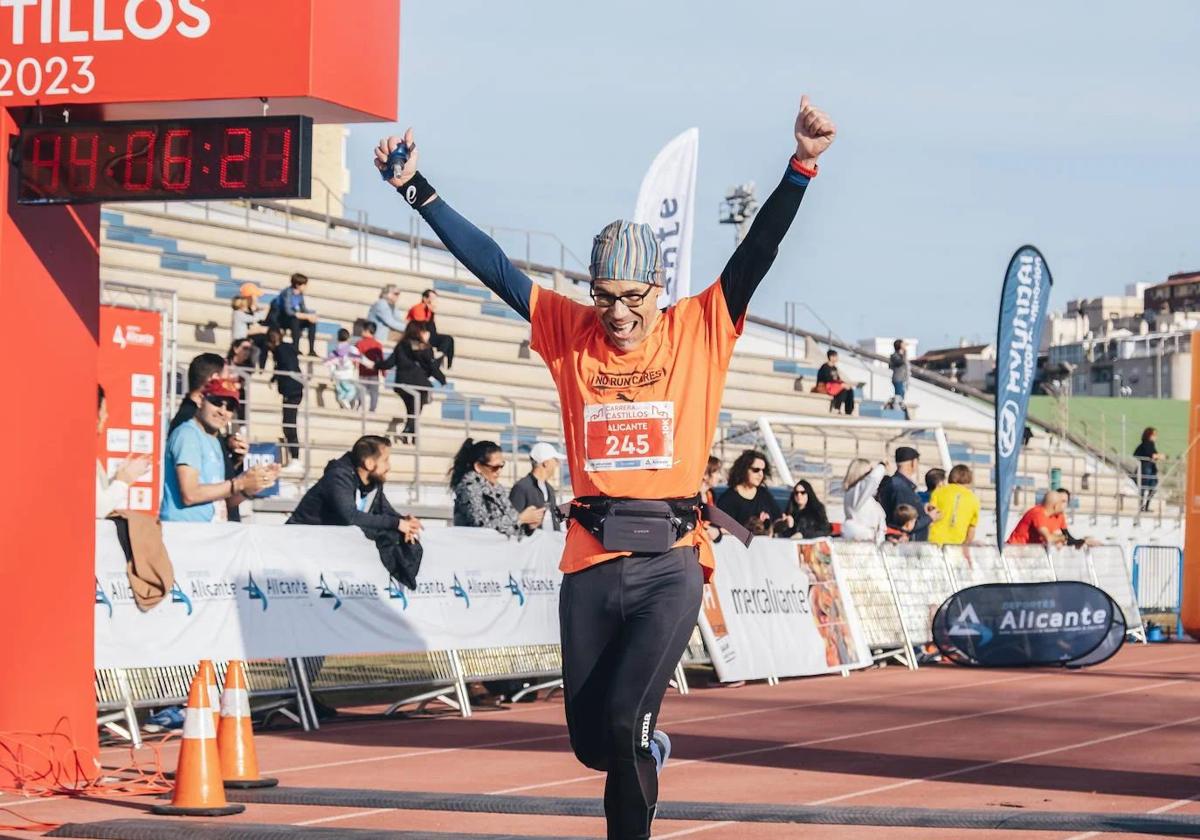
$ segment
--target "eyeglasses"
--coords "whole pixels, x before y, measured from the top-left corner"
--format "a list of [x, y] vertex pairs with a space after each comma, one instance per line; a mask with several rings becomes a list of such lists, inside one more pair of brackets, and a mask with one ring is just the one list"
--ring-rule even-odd
[[807, 496], [808, 494], [806, 490], [802, 489], [798, 489], [794, 491], [794, 495], [801, 496]]
[[238, 404], [237, 400], [230, 397], [224, 397], [208, 395], [204, 397], [208, 403], [222, 408], [228, 411], [232, 412], [236, 410]]
[[497, 472], [503, 469], [505, 465], [505, 462], [501, 462], [497, 464], [480, 464], [481, 468], [488, 470], [492, 472]]
[[747, 472], [754, 473], [763, 473], [766, 467], [750, 467]]
[[588, 291], [594, 303], [601, 308], [613, 307], [618, 299], [628, 308], [632, 309], [641, 305], [650, 292], [628, 292], [618, 295], [598, 291], [593, 288]]

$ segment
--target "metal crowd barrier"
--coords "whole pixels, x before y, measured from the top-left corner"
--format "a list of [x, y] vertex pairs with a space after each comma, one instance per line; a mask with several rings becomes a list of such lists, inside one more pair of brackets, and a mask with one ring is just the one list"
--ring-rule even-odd
[[1133, 550], [1132, 581], [1136, 601], [1143, 612], [1175, 614], [1176, 636], [1181, 638], [1184, 634], [1181, 619], [1183, 568], [1183, 551], [1178, 547], [1170, 546], [1138, 545]]

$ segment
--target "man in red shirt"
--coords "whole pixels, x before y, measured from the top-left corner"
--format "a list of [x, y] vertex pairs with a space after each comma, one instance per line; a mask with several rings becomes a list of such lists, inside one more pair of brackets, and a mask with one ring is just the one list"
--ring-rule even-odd
[[1065, 521], [1064, 512], [1068, 496], [1059, 491], [1050, 489], [1044, 496], [1042, 502], [1026, 511], [1008, 538], [1008, 544], [1041, 544], [1058, 545], [1067, 542], [1063, 532]]
[[369, 411], [373, 413], [376, 409], [379, 395], [379, 377], [380, 373], [377, 366], [384, 361], [383, 347], [375, 337], [378, 325], [373, 321], [367, 321], [362, 324], [362, 335], [356, 345], [359, 352], [373, 364], [369, 365], [359, 364], [359, 376], [363, 386], [369, 397]]
[[410, 308], [407, 314], [407, 321], [422, 321], [428, 323], [430, 335], [430, 344], [436, 352], [440, 353], [444, 358], [444, 366], [448, 371], [452, 366], [455, 345], [453, 336], [438, 333], [435, 321], [438, 299], [437, 292], [433, 289], [425, 289], [422, 294], [421, 301]]

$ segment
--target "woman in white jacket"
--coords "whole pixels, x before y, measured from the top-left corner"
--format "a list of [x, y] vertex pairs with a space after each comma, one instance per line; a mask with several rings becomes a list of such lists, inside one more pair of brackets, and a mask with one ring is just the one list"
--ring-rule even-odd
[[868, 541], [878, 544], [884, 542], [886, 533], [886, 518], [884, 510], [875, 497], [886, 470], [886, 466], [882, 461], [872, 466], [867, 460], [859, 458], [850, 461], [843, 484], [844, 490], [844, 522], [842, 528], [842, 537], [847, 540]]

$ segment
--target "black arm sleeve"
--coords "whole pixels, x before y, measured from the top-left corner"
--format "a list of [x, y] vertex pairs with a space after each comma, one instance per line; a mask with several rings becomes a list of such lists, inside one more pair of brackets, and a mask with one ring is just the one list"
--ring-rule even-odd
[[809, 178], [789, 167], [787, 173], [759, 210], [746, 236], [736, 249], [721, 274], [722, 287], [730, 314], [735, 323], [746, 313], [751, 297], [771, 266], [777, 254], [779, 245], [795, 217], [808, 185]]
[[341, 525], [355, 525], [365, 528], [373, 528], [395, 530], [399, 523], [399, 516], [393, 512], [389, 513], [373, 514], [360, 511], [355, 503], [357, 489], [353, 474], [338, 472], [326, 476], [321, 481], [328, 481], [326, 497]]

